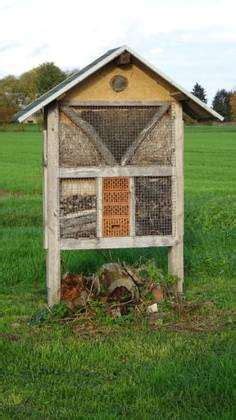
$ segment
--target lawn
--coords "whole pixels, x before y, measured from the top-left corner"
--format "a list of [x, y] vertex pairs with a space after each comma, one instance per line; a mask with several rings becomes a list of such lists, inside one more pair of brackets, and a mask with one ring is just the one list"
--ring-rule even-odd
[[[116, 323], [111, 323], [99, 333], [84, 335], [77, 334], [71, 324], [50, 323], [35, 325], [28, 324], [31, 316], [44, 307], [46, 301], [45, 278], [45, 256], [42, 247], [42, 224], [41, 169], [42, 147], [41, 133], [35, 129], [18, 132], [0, 132], [0, 369], [1, 378], [0, 391], [0, 418], [7, 419], [36, 418], [41, 419], [114, 419], [126, 417], [133, 419], [171, 418], [182, 419], [235, 419], [233, 390], [235, 383], [234, 355], [235, 351], [235, 334], [233, 328], [233, 310], [235, 305], [236, 253], [236, 126], [192, 126], [185, 129], [185, 292], [187, 299], [210, 301], [224, 321], [220, 328], [207, 328], [202, 332], [185, 331], [173, 332], [161, 329], [151, 330], [146, 323], [131, 323], [129, 319]], [[152, 258], [165, 270], [167, 261], [165, 249], [143, 249], [106, 252], [64, 252], [62, 256], [63, 271], [91, 273], [106, 261], [124, 260], [130, 263]]]

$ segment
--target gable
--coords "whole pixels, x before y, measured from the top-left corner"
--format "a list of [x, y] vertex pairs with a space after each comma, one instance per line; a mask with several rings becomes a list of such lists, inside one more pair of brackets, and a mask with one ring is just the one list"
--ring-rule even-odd
[[[64, 101], [123, 101], [150, 101], [154, 100], [159, 101], [170, 101], [174, 99], [171, 96], [171, 88], [149, 70], [135, 60], [132, 64], [123, 66], [117, 66], [114, 62], [110, 63], [100, 70], [69, 91], [63, 98]], [[118, 75], [124, 76], [128, 80], [128, 85], [122, 92], [115, 92], [112, 88], [110, 83], [114, 76]]]

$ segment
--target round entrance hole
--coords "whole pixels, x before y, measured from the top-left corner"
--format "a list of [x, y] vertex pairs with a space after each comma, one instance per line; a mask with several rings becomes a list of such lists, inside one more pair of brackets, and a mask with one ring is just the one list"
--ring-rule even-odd
[[128, 85], [128, 81], [127, 78], [121, 75], [115, 75], [111, 80], [110, 84], [112, 88], [115, 92], [120, 92], [126, 89]]

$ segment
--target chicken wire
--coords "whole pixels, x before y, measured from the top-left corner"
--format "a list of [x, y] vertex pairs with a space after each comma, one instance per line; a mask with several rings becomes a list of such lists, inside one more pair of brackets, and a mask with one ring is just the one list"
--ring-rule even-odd
[[111, 152], [119, 165], [120, 162], [125, 153], [138, 136], [151, 120], [159, 109], [158, 106], [91, 106], [89, 107], [85, 107], [75, 108], [81, 118], [86, 121], [95, 128], [101, 140]]
[[173, 205], [172, 198], [172, 188], [171, 177], [135, 177], [135, 231], [137, 236], [156, 235], [173, 235], [172, 216], [172, 209]]

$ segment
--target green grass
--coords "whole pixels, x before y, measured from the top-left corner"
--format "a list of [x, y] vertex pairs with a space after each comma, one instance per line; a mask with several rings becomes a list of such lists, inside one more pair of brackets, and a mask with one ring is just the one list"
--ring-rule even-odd
[[[1, 352], [0, 419], [41, 418], [78, 418], [115, 419], [125, 417], [136, 419], [167, 418], [190, 419], [234, 419], [233, 389], [235, 381], [233, 360], [235, 335], [230, 325], [218, 331], [205, 333], [152, 331], [144, 324], [131, 324], [125, 321], [121, 326], [110, 326], [107, 334], [98, 334], [93, 337], [82, 337], [73, 332], [71, 325], [49, 324], [38, 326], [29, 326], [28, 321], [35, 312], [45, 306], [46, 297], [45, 282], [45, 257], [42, 249], [41, 170], [42, 142], [40, 133], [31, 129], [24, 132], [0, 132], [0, 306]], [[236, 236], [236, 126], [194, 126], [186, 128], [185, 155], [185, 292], [189, 299], [212, 300], [225, 317], [230, 316], [235, 304]], [[166, 249], [148, 249], [105, 252], [63, 252], [63, 271], [82, 271], [87, 273], [95, 270], [105, 261], [121, 259], [133, 263], [140, 259], [155, 258], [160, 266], [166, 269]]]

